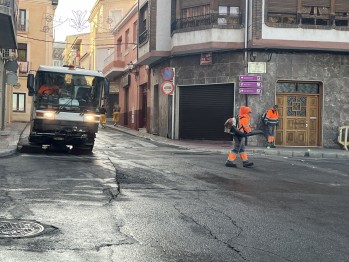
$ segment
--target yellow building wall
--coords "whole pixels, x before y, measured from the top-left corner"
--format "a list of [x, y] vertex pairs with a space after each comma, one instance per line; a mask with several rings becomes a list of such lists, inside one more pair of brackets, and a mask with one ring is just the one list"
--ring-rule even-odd
[[[39, 65], [52, 65], [53, 61], [53, 21], [55, 6], [53, 6], [51, 0], [23, 0], [19, 2], [19, 9], [25, 9], [27, 13], [27, 31], [17, 31], [17, 42], [27, 44], [27, 61], [29, 61], [30, 70], [36, 70]], [[9, 112], [9, 122], [26, 122], [30, 120], [32, 104], [32, 97], [27, 96], [27, 75], [19, 76], [20, 88], [9, 88], [8, 98]], [[26, 105], [25, 112], [12, 112], [12, 93], [26, 93]]]
[[108, 56], [108, 49], [113, 49], [114, 45], [114, 40], [112, 31], [119, 21], [113, 20], [113, 12], [115, 15], [115, 11], [120, 11], [121, 15], [120, 18], [124, 17], [135, 3], [138, 1], [132, 0], [117, 0], [119, 1], [111, 0], [97, 0], [95, 5], [93, 8], [89, 17], [91, 42], [90, 57], [90, 63], [93, 70], [97, 70], [98, 65], [101, 65], [106, 57]]

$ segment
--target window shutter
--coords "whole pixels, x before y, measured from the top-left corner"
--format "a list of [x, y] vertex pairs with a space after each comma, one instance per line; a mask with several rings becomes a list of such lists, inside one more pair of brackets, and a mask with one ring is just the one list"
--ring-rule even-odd
[[336, 0], [335, 3], [335, 12], [344, 13], [348, 13], [349, 11], [349, 1], [347, 0]]
[[206, 0], [198, 0], [194, 2], [190, 1], [182, 1], [181, 7], [182, 9], [185, 8], [197, 7], [198, 6], [206, 5], [211, 4]]
[[241, 1], [239, 0], [220, 0], [219, 3], [219, 5], [223, 6], [227, 6], [240, 7], [241, 3]]
[[302, 5], [305, 6], [313, 6], [330, 7], [331, 5], [331, 0], [302, 0]]
[[297, 0], [288, 0], [284, 2], [279, 0], [269, 0], [268, 3], [268, 12], [279, 13], [290, 13], [292, 14], [297, 13]]

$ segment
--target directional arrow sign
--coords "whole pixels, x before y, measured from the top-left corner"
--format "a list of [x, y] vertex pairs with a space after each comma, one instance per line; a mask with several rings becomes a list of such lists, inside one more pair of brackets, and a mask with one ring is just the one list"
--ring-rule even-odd
[[256, 87], [261, 88], [263, 86], [261, 82], [239, 82], [239, 87]]
[[245, 75], [240, 75], [239, 78], [240, 81], [262, 81], [262, 76]]
[[239, 91], [240, 94], [258, 94], [256, 95], [262, 94], [262, 89], [258, 88], [240, 88]]

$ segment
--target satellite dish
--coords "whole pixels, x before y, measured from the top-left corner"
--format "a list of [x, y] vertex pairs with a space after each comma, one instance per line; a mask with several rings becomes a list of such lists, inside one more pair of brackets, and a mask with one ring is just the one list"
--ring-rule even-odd
[[16, 61], [7, 61], [5, 64], [5, 69], [8, 71], [14, 72], [16, 73], [18, 69], [19, 65], [18, 67], [18, 62]]
[[18, 82], [18, 78], [17, 74], [11, 71], [8, 71], [6, 75], [6, 82], [8, 85], [12, 85], [12, 86], [17, 84]]

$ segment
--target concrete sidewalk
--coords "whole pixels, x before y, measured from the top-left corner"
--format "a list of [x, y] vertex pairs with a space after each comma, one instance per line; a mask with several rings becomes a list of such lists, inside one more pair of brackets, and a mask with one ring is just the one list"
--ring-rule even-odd
[[17, 145], [24, 131], [28, 125], [28, 123], [24, 122], [14, 122], [5, 128], [5, 130], [0, 130], [0, 157], [4, 157], [9, 156], [17, 152]]
[[[107, 127], [113, 129], [132, 135], [145, 138], [146, 139], [157, 142], [189, 149], [193, 150], [214, 152], [218, 153], [227, 154], [231, 148], [231, 142], [227, 141], [188, 140], [174, 140], [131, 129], [121, 126], [114, 127], [108, 118]], [[280, 147], [269, 149], [262, 147], [257, 147], [247, 146], [246, 151], [253, 154], [274, 155], [289, 157], [300, 157], [323, 158], [349, 158], [349, 151], [338, 149], [311, 148], [305, 147]], [[0, 157], [4, 157], [9, 156], [17, 152], [17, 145], [21, 137], [26, 137], [29, 133], [29, 127], [28, 123], [18, 122], [14, 122], [4, 130], [0, 131]]]
[[[115, 127], [108, 122], [107, 127], [136, 136], [142, 137], [150, 140], [167, 144], [181, 147], [191, 149], [196, 149], [202, 151], [207, 151], [220, 153], [224, 154], [228, 154], [232, 147], [230, 141], [218, 141], [196, 140], [174, 140], [150, 134], [145, 132], [134, 130], [121, 126], [117, 126]], [[323, 158], [349, 158], [349, 151], [338, 149], [329, 149], [309, 147], [280, 147], [272, 148], [268, 149], [263, 147], [259, 147], [247, 146], [245, 150], [249, 153], [268, 155], [277, 155], [287, 157], [300, 157]]]

